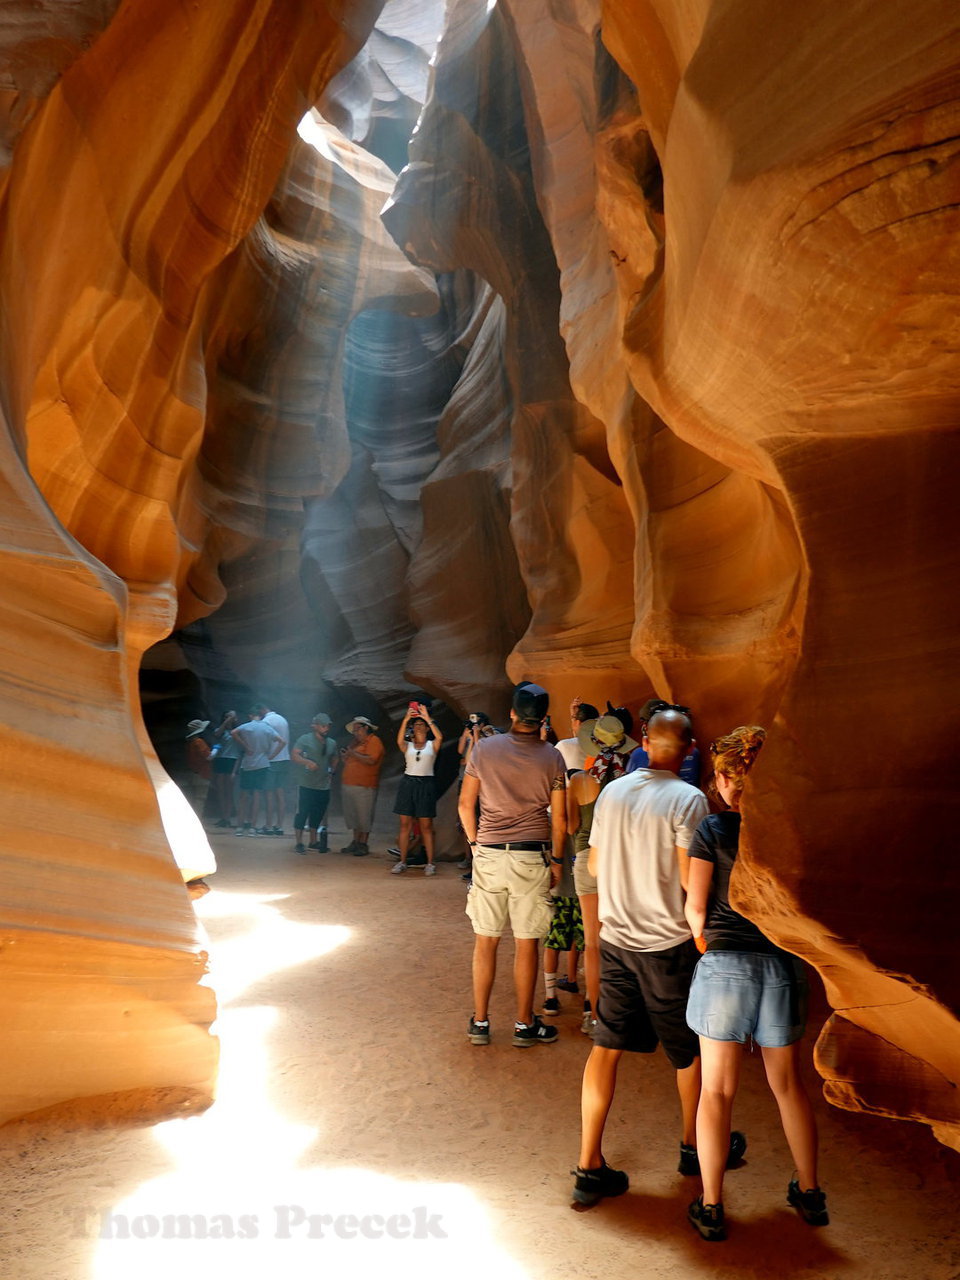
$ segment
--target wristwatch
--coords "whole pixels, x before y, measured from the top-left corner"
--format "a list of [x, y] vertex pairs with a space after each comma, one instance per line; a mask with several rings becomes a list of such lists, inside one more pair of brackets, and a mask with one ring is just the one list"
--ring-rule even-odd
[[475, 840], [468, 840], [467, 842], [469, 847], [476, 847], [479, 841]]
[[551, 863], [558, 865], [563, 865], [563, 858], [558, 858], [551, 856], [550, 859]]

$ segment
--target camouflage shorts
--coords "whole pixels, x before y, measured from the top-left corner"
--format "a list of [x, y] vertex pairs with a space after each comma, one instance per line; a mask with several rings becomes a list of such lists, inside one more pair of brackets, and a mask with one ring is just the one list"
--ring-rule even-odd
[[553, 919], [550, 930], [544, 942], [546, 948], [562, 951], [568, 950], [572, 947], [580, 950], [584, 950], [584, 938], [581, 914], [578, 897], [556, 897]]

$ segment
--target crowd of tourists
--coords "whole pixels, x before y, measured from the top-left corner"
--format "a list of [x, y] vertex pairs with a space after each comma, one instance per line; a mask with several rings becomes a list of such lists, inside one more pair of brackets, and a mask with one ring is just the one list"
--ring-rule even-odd
[[[739, 726], [709, 746], [720, 811], [713, 813], [700, 784], [700, 760], [689, 709], [652, 698], [640, 712], [636, 741], [630, 711], [608, 705], [605, 714], [576, 700], [571, 709], [573, 736], [552, 746], [544, 730], [549, 706], [547, 691], [528, 682], [514, 691], [510, 731], [475, 745], [464, 773], [458, 813], [472, 851], [472, 882], [466, 907], [475, 933], [473, 964], [474, 1009], [467, 1028], [471, 1044], [485, 1046], [494, 1037], [488, 1011], [501, 935], [509, 922], [514, 937], [516, 1014], [510, 1042], [518, 1048], [555, 1044], [559, 1034], [548, 1018], [559, 1010], [556, 991], [577, 987], [557, 977], [559, 953], [572, 947], [583, 950], [586, 987], [582, 1028], [594, 1040], [581, 1083], [581, 1151], [574, 1175], [573, 1200], [586, 1207], [628, 1190], [628, 1174], [605, 1163], [602, 1138], [623, 1052], [652, 1053], [659, 1043], [676, 1074], [681, 1116], [678, 1171], [701, 1178], [703, 1191], [689, 1204], [688, 1219], [704, 1240], [718, 1242], [726, 1237], [722, 1190], [725, 1171], [740, 1164], [748, 1142], [731, 1124], [742, 1053], [748, 1043], [759, 1046], [797, 1172], [787, 1186], [787, 1200], [811, 1226], [827, 1225], [826, 1200], [818, 1181], [816, 1124], [800, 1072], [799, 1044], [805, 1029], [806, 982], [802, 966], [731, 906], [728, 886], [739, 848], [741, 795], [766, 734], [760, 726]], [[534, 1011], [539, 941], [545, 939], [545, 999], [540, 1014]]]
[[[494, 1035], [489, 1016], [500, 939], [508, 923], [513, 936], [515, 1015], [510, 1041], [517, 1049], [556, 1044], [560, 992], [580, 996], [579, 963], [582, 956], [584, 988], [580, 1028], [594, 1042], [583, 1073], [581, 1147], [571, 1195], [583, 1207], [628, 1190], [628, 1174], [605, 1163], [602, 1139], [623, 1052], [652, 1053], [659, 1044], [676, 1075], [681, 1117], [678, 1170], [701, 1179], [703, 1191], [688, 1206], [689, 1221], [705, 1241], [726, 1238], [722, 1191], [725, 1172], [741, 1163], [748, 1141], [731, 1123], [744, 1046], [758, 1045], [796, 1169], [786, 1199], [811, 1226], [829, 1221], [817, 1170], [817, 1130], [798, 1064], [808, 994], [803, 966], [730, 905], [729, 885], [739, 849], [741, 795], [766, 736], [761, 726], [741, 725], [709, 745], [714, 811], [700, 785], [702, 764], [689, 708], [652, 697], [634, 719], [626, 707], [597, 708], [576, 698], [570, 707], [571, 735], [559, 741], [551, 725], [547, 691], [526, 681], [514, 689], [508, 730], [500, 733], [482, 711], [470, 714], [459, 739], [458, 815], [468, 854], [461, 864], [468, 887], [466, 910], [475, 934], [472, 970], [474, 1008], [466, 1032], [472, 1046], [489, 1045]], [[359, 714], [344, 725], [350, 740], [339, 746], [323, 711], [291, 745], [288, 720], [260, 702], [242, 723], [229, 710], [210, 734], [208, 720], [189, 723], [186, 752], [195, 778], [211, 778], [217, 827], [234, 827], [236, 836], [282, 836], [289, 769], [294, 768], [299, 801], [293, 821], [296, 853], [327, 852], [326, 819], [333, 777], [339, 772], [343, 823], [352, 837], [340, 852], [366, 857], [385, 749], [373, 722]], [[427, 702], [412, 701], [395, 737], [404, 765], [393, 810], [400, 823], [392, 875], [407, 873], [415, 842], [427, 877], [436, 875], [436, 765], [443, 738]], [[541, 941], [544, 999], [535, 1011]]]

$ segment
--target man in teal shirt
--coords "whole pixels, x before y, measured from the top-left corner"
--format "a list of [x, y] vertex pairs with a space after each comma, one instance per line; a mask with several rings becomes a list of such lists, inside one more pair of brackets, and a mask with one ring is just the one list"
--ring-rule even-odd
[[304, 828], [308, 830], [311, 837], [309, 848], [319, 850], [318, 830], [321, 826], [329, 803], [331, 779], [336, 769], [339, 758], [335, 741], [329, 737], [330, 717], [322, 711], [312, 718], [310, 732], [298, 738], [291, 752], [291, 758], [297, 768], [299, 791], [298, 811], [295, 818], [296, 852], [303, 855], [308, 851], [303, 842]]

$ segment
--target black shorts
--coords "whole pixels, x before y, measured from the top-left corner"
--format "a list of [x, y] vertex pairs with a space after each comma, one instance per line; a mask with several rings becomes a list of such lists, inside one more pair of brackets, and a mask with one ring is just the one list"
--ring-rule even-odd
[[219, 775], [228, 775], [233, 774], [237, 767], [239, 762], [239, 757], [223, 757], [219, 754], [213, 758], [213, 773]]
[[699, 1039], [686, 1023], [686, 1009], [693, 973], [700, 956], [692, 939], [664, 951], [654, 952], [636, 952], [614, 946], [600, 939], [601, 979], [594, 1044], [607, 1048], [651, 1054], [660, 1042], [668, 1059], [676, 1069], [688, 1068], [699, 1055]]
[[406, 774], [401, 778], [393, 811], [397, 815], [415, 818], [434, 818], [436, 814], [436, 784], [433, 776], [413, 776]]

